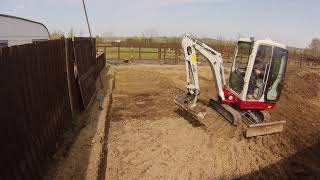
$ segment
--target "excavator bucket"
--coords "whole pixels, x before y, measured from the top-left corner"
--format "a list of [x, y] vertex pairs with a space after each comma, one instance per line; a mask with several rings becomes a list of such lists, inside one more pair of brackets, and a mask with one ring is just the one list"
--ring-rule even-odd
[[199, 120], [205, 119], [204, 118], [206, 114], [206, 108], [199, 104], [192, 106], [192, 103], [188, 100], [186, 96], [177, 95], [174, 100], [175, 104], [176, 104], [181, 108], [187, 112], [195, 118]]
[[247, 124], [246, 137], [251, 137], [265, 135], [269, 134], [278, 133], [283, 131], [283, 127], [286, 122], [287, 121], [280, 121], [261, 123], [254, 123], [246, 121], [245, 120], [245, 124]]

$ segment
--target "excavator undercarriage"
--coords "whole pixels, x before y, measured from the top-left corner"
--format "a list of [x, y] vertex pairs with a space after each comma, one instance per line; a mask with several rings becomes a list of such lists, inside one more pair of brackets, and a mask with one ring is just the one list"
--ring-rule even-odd
[[[251, 137], [264, 135], [276, 133], [283, 131], [283, 126], [287, 121], [281, 121], [271, 122], [270, 115], [267, 111], [263, 110], [236, 110], [236, 107], [233, 107], [227, 104], [221, 104], [218, 100], [210, 99], [209, 102], [209, 106], [217, 112], [227, 120], [231, 125], [237, 126], [242, 121], [247, 127], [245, 134], [246, 137]], [[174, 100], [175, 104], [177, 105], [185, 111], [189, 113], [192, 117], [200, 121], [204, 119], [206, 115], [206, 107], [198, 103], [192, 106], [193, 99], [189, 96], [177, 95]]]

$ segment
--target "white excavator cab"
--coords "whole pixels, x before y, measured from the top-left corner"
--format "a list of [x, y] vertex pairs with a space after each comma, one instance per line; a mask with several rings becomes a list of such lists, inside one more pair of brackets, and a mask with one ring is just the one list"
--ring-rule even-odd
[[235, 95], [243, 101], [272, 102], [276, 102], [279, 98], [281, 93], [284, 76], [288, 58], [288, 52], [285, 46], [267, 39], [268, 40], [261, 40], [255, 41], [251, 38], [240, 38], [236, 45], [234, 58], [230, 74], [229, 83], [229, 90]]

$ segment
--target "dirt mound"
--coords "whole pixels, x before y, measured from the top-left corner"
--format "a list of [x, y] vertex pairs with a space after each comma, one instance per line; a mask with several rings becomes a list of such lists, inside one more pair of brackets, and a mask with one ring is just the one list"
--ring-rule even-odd
[[293, 68], [288, 70], [285, 86], [284, 90], [290, 93], [300, 95], [301, 97], [308, 98], [317, 98], [319, 94], [319, 89], [320, 76], [319, 72], [314, 72], [317, 70], [308, 70], [308, 69], [301, 71], [301, 69], [296, 67], [291, 67]]
[[[290, 66], [287, 73], [285, 86], [281, 98], [275, 110], [271, 111], [271, 117], [275, 120], [286, 120], [285, 130], [279, 134], [269, 135], [247, 139], [243, 134], [245, 128], [243, 124], [236, 127], [232, 126], [214, 111], [208, 108], [208, 113], [205, 119], [201, 121], [195, 121], [179, 110], [173, 102], [173, 96], [184, 92], [186, 83], [184, 66], [135, 65], [116, 67], [116, 87], [113, 94], [112, 119], [109, 132], [106, 177], [108, 179], [214, 179], [219, 178], [227, 179], [236, 177], [245, 179], [262, 178], [266, 179], [308, 177], [320, 177], [320, 157], [319, 153], [320, 131], [320, 122], [318, 118], [320, 114], [320, 99], [318, 91], [320, 86], [319, 77], [319, 72], [315, 70], [305, 69]], [[200, 76], [201, 90], [200, 101], [207, 105], [209, 98], [215, 97], [215, 89], [209, 67], [200, 67]]]

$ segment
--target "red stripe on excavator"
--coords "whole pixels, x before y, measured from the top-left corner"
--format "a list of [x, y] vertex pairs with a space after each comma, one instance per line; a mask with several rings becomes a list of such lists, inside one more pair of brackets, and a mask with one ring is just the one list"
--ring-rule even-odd
[[[236, 106], [240, 109], [272, 109], [274, 108], [276, 104], [274, 103], [263, 102], [251, 101], [243, 101], [240, 99], [226, 88], [224, 90], [225, 98], [224, 103], [231, 104], [235, 105]], [[232, 98], [229, 97], [232, 96]]]

